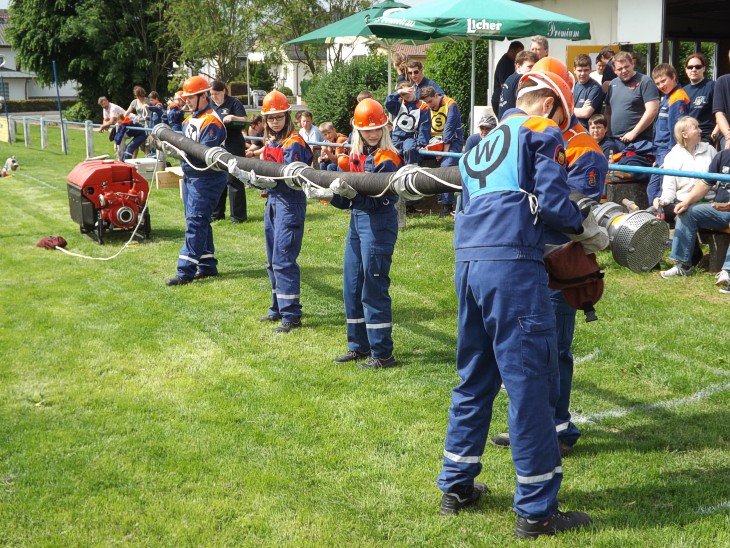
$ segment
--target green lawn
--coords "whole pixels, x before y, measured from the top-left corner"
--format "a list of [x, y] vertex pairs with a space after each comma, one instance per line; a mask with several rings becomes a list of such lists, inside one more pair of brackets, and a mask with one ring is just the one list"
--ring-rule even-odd
[[[513, 544], [511, 503], [515, 480], [509, 452], [487, 446], [481, 478], [493, 491], [475, 509], [448, 520], [437, 515], [441, 496], [434, 482], [440, 466], [451, 389], [457, 382], [454, 364], [456, 333], [451, 221], [432, 216], [412, 218], [397, 243], [392, 272], [396, 354], [403, 367], [369, 372], [331, 362], [347, 348], [341, 292], [341, 269], [348, 214], [317, 203], [310, 203], [301, 262], [305, 328], [286, 335], [272, 335], [272, 325], [255, 321], [267, 308], [271, 290], [265, 270], [262, 217], [265, 202], [253, 190], [248, 193], [249, 223], [216, 222], [214, 229], [222, 277], [177, 288], [165, 288], [164, 279], [172, 275], [185, 229], [181, 203], [176, 189], [153, 190], [150, 200], [153, 240], [130, 248], [112, 262], [88, 261], [34, 246], [44, 236], [63, 235], [72, 251], [103, 258], [116, 252], [126, 238], [114, 237], [102, 248], [81, 235], [68, 210], [65, 176], [83, 156], [82, 131], [71, 131], [69, 156], [61, 154], [56, 130], [50, 129], [51, 149], [41, 152], [39, 135], [33, 135], [34, 148], [0, 143], [0, 161], [15, 153], [21, 169], [0, 183], [0, 546], [136, 545], [141, 546], [331, 545], [464, 546]], [[579, 317], [574, 349], [577, 362], [573, 406], [584, 434], [574, 454], [565, 459], [561, 507], [591, 513], [595, 527], [546, 542], [557, 545], [634, 546], [730, 546], [730, 353], [728, 296], [719, 294], [708, 272], [684, 279], [660, 280], [657, 273], [635, 274], [616, 265], [607, 252], [599, 257], [606, 270], [606, 293], [597, 308], [600, 320], [586, 325]], [[506, 430], [507, 399], [503, 393], [497, 398], [491, 434]], [[105, 135], [97, 135], [96, 153], [112, 150]]]

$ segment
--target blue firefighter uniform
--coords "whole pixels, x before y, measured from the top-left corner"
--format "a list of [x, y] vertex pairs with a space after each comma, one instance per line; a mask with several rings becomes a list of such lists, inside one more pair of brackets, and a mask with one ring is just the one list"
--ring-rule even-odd
[[409, 164], [418, 164], [420, 157], [418, 149], [427, 145], [431, 136], [431, 120], [430, 109], [426, 103], [420, 100], [405, 102], [396, 91], [386, 97], [385, 107], [394, 118], [392, 136], [393, 143], [401, 157]]
[[[654, 149], [652, 154], [655, 158], [655, 167], [661, 167], [667, 154], [676, 143], [673, 131], [677, 121], [688, 113], [690, 109], [690, 100], [685, 90], [678, 85], [660, 100], [659, 111], [654, 130]], [[655, 199], [661, 195], [661, 184], [664, 176], [658, 174], [652, 174], [647, 189], [647, 194], [650, 206]]]
[[[301, 250], [306, 208], [306, 198], [303, 192], [292, 189], [281, 181], [274, 188], [268, 189], [268, 196], [265, 213], [264, 224], [267, 258], [267, 270], [272, 288], [272, 299], [268, 314], [273, 318], [281, 318], [285, 322], [299, 323], [302, 314], [300, 300], [300, 268], [296, 261]], [[311, 164], [313, 157], [312, 151], [296, 131], [287, 136], [274, 135], [264, 145], [262, 159], [285, 164], [300, 162]]]
[[[217, 262], [215, 258], [211, 220], [212, 212], [218, 201], [226, 183], [227, 177], [226, 171], [216, 171], [206, 168], [204, 162], [191, 160], [194, 166], [185, 161], [181, 161], [183, 176], [183, 186], [182, 190], [186, 221], [185, 241], [179, 256], [177, 267], [177, 277], [186, 280], [192, 279], [197, 272], [206, 275], [217, 275]], [[209, 106], [192, 114], [182, 126], [184, 136], [209, 147], [220, 146], [226, 138], [226, 132], [221, 120], [212, 108]]]
[[569, 201], [564, 148], [559, 130], [553, 121], [516, 111], [460, 160], [465, 211], [456, 217], [455, 234], [456, 261], [455, 283], [458, 300], [457, 369], [462, 382], [453, 390], [442, 469], [438, 479], [438, 486], [446, 493], [461, 484], [470, 484], [481, 471], [481, 460], [491, 419], [493, 403], [503, 381], [509, 395], [509, 424], [513, 461], [518, 477], [513, 509], [520, 516], [532, 519], [545, 519], [557, 512], [557, 495], [562, 479], [562, 466], [552, 417], [558, 392], [555, 316], [551, 307], [543, 258], [545, 225], [569, 233], [582, 233], [582, 217], [576, 205]]
[[[585, 130], [574, 114], [570, 126], [563, 134], [564, 143], [568, 165], [568, 185], [571, 191], [577, 191], [598, 202], [604, 193], [604, 185], [608, 167], [608, 162], [598, 144]], [[565, 444], [573, 446], [580, 436], [580, 430], [570, 421], [571, 415], [569, 410], [574, 366], [574, 361], [571, 348], [574, 337], [576, 310], [569, 306], [560, 290], [550, 290], [550, 296], [555, 313], [558, 342], [558, 362], [560, 377], [560, 394], [556, 403], [555, 416], [555, 425], [558, 437]], [[546, 243], [559, 245], [570, 241], [564, 234], [548, 228], [546, 232]]]
[[[389, 293], [390, 280], [389, 273], [398, 232], [398, 218], [395, 205], [398, 200], [398, 196], [370, 197], [358, 195], [351, 200], [338, 195], [334, 196], [331, 202], [334, 207], [351, 210], [350, 225], [346, 241], [343, 280], [343, 292], [347, 325], [348, 350], [363, 353], [370, 353], [375, 359], [391, 357], [393, 353], [391, 299]], [[368, 152], [367, 147], [364, 154], [350, 154], [350, 171], [363, 171], [377, 173], [396, 172], [402, 164], [401, 158], [393, 151], [379, 149]]]
[[[443, 95], [437, 111], [431, 111], [431, 137], [441, 136], [444, 144], [449, 144], [449, 152], [457, 153], [461, 152], [464, 144], [464, 138], [460, 110], [455, 100]], [[440, 167], [450, 167], [458, 164], [458, 158], [450, 157], [443, 157], [440, 163]], [[450, 192], [441, 194], [441, 202], [445, 205], [451, 205], [454, 201], [454, 192]]]

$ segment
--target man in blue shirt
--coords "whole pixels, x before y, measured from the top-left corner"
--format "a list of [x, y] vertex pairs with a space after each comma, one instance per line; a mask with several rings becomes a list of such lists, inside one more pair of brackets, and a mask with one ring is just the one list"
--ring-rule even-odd
[[592, 115], [602, 111], [605, 95], [600, 84], [590, 77], [590, 73], [592, 64], [589, 56], [585, 54], [578, 54], [574, 61], [574, 73], [576, 78], [576, 82], [573, 88], [573, 94], [575, 106], [574, 114], [586, 130], [589, 128], [589, 120]]

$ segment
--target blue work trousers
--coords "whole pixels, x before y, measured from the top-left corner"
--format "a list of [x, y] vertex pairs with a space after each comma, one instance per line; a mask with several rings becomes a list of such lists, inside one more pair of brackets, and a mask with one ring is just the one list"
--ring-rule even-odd
[[348, 350], [360, 352], [370, 352], [374, 358], [388, 358], [393, 354], [391, 298], [389, 294], [390, 279], [389, 275], [398, 229], [397, 213], [394, 204], [383, 207], [372, 213], [359, 210], [352, 210], [349, 230], [347, 235], [344, 260], [343, 291], [347, 326]]
[[406, 164], [419, 164], [421, 158], [418, 149], [417, 139], [414, 137], [398, 137], [394, 136], [393, 144], [401, 157], [403, 158]]
[[197, 271], [206, 274], [216, 274], [218, 262], [214, 255], [214, 248], [211, 224], [211, 215], [225, 187], [227, 172], [206, 171], [204, 177], [184, 176], [182, 189], [186, 223], [185, 240], [178, 259], [177, 270], [177, 276], [184, 279], [192, 279]]
[[[661, 197], [662, 189], [663, 175], [657, 174], [652, 174], [647, 187], [647, 194], [649, 206], [651, 207], [655, 198]], [[669, 151], [667, 150], [659, 150], [655, 152], [655, 167], [662, 167], [665, 158]]]
[[571, 350], [575, 327], [576, 311], [565, 300], [561, 290], [550, 290], [550, 297], [555, 314], [556, 322], [558, 357], [558, 364], [560, 381], [559, 386], [559, 397], [556, 403], [555, 416], [555, 426], [558, 439], [571, 446], [575, 445], [581, 434], [580, 430], [570, 421], [571, 415], [569, 410], [574, 366], [574, 360]]
[[283, 196], [270, 192], [267, 201], [264, 220], [264, 228], [267, 258], [267, 270], [272, 288], [272, 299], [269, 311], [270, 316], [281, 318], [286, 322], [299, 322], [302, 314], [300, 300], [300, 268], [296, 261], [301, 250], [306, 208], [306, 203], [297, 201], [293, 203], [289, 196]]
[[[697, 237], [697, 229], [726, 229], [730, 224], [730, 212], [725, 212], [714, 209], [710, 203], [701, 203], [691, 205], [688, 210], [676, 217], [674, 234], [670, 259], [687, 266], [692, 265], [692, 257]], [[730, 249], [729, 249], [722, 268], [730, 271]]]
[[526, 260], [456, 262], [455, 281], [458, 303], [457, 370], [462, 382], [453, 390], [442, 469], [437, 484], [446, 493], [456, 485], [472, 483], [482, 470], [481, 461], [491, 420], [493, 403], [503, 381], [509, 396], [508, 416], [512, 458], [516, 472], [516, 488], [513, 510], [520, 516], [531, 519], [546, 519], [558, 509], [557, 495], [562, 481], [562, 466], [553, 418], [558, 394], [557, 342], [554, 311], [551, 306], [545, 269], [541, 262]]
[[126, 127], [126, 135], [130, 137], [130, 141], [127, 142], [124, 154], [124, 159], [131, 159], [137, 151], [146, 141], [147, 133], [141, 125], [133, 124]]

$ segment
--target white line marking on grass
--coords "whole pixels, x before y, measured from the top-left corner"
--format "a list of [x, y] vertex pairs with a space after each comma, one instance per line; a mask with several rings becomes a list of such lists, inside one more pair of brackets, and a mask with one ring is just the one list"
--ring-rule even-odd
[[730, 390], [730, 383], [712, 385], [692, 395], [682, 398], [660, 402], [653, 404], [645, 404], [622, 408], [592, 414], [583, 416], [578, 415], [572, 418], [572, 422], [579, 424], [594, 422], [609, 418], [619, 418], [635, 412], [649, 412], [661, 409], [668, 409], [695, 402], [703, 400], [708, 398], [715, 394]]
[[25, 173], [19, 173], [18, 175], [22, 177], [28, 178], [40, 183], [45, 186], [49, 188], [51, 188], [55, 190], [62, 190], [58, 188], [58, 187], [47, 182], [32, 176]]
[[718, 512], [730, 509], [730, 501], [725, 501], [717, 505], [708, 507], [702, 507], [698, 508], [697, 513], [706, 515], [711, 514], [718, 513]]
[[574, 364], [577, 365], [587, 361], [594, 359], [596, 355], [597, 356], [599, 352], [597, 348], [594, 351], [587, 355], [582, 357], [574, 358]]

